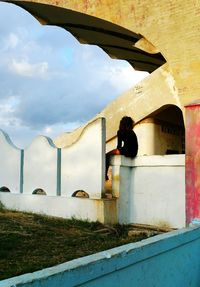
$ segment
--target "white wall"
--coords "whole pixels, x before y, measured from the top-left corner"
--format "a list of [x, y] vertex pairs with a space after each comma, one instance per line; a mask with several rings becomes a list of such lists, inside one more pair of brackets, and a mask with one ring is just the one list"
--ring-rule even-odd
[[[97, 220], [104, 217], [109, 218], [116, 217], [116, 207], [118, 210], [118, 222], [123, 223], [167, 224], [173, 227], [181, 227], [185, 226], [185, 178], [184, 155], [148, 156], [139, 156], [134, 160], [121, 156], [114, 156], [112, 159], [113, 171], [113, 196], [119, 200], [112, 200], [112, 204], [107, 201], [94, 199], [101, 199], [104, 186], [105, 135], [105, 124], [104, 119], [98, 119], [87, 126], [77, 141], [67, 148], [61, 150], [61, 156], [59, 161], [57, 157], [58, 149], [54, 146], [44, 137], [37, 138], [28, 149], [24, 151], [24, 176], [21, 175], [21, 170], [23, 166], [23, 161], [21, 161], [21, 151], [14, 147], [7, 136], [1, 132], [0, 137], [0, 158], [2, 167], [0, 170], [0, 186], [6, 186], [11, 190], [11, 194], [6, 194], [0, 193], [0, 200], [5, 199], [6, 206], [22, 210], [36, 212], [43, 212], [50, 215], [54, 215], [66, 217], [73, 216], [84, 219]], [[75, 190], [85, 190], [89, 195], [91, 199], [84, 199], [70, 198]], [[49, 196], [31, 195], [35, 188], [43, 188]], [[24, 194], [19, 197], [13, 197], [14, 193], [20, 193], [20, 180], [22, 185], [24, 179]], [[60, 197], [55, 196], [59, 181], [61, 184]], [[70, 200], [66, 202], [65, 198]]]
[[32, 194], [34, 190], [40, 188], [44, 190], [48, 196], [54, 196], [58, 195], [71, 197], [74, 192], [78, 190], [83, 190], [88, 193], [89, 197], [98, 199], [102, 198], [102, 193], [104, 189], [105, 173], [105, 119], [99, 118], [87, 125], [78, 139], [68, 147], [63, 149], [57, 148], [49, 138], [41, 136], [37, 137], [28, 148], [23, 151], [16, 148], [5, 133], [0, 132], [0, 161], [1, 165], [0, 174], [0, 187], [5, 186], [9, 188], [12, 193], [18, 193], [23, 191], [24, 194]]
[[19, 193], [20, 191], [20, 172], [21, 154], [21, 150], [15, 147], [11, 141], [7, 134], [0, 130], [0, 187], [5, 186], [10, 189], [13, 193]]
[[61, 176], [62, 195], [71, 196], [75, 191], [79, 190], [83, 190], [89, 194], [90, 198], [95, 198], [97, 199], [102, 197], [102, 192], [104, 188], [105, 172], [105, 121], [101, 118], [89, 124], [86, 129], [84, 129], [81, 135], [76, 142], [69, 147], [62, 149]]
[[77, 219], [92, 221], [98, 221], [107, 224], [112, 224], [117, 223], [117, 218], [116, 199], [109, 200], [105, 199], [98, 200], [86, 198], [72, 198], [57, 196], [34, 195], [20, 194], [14, 194], [10, 193], [0, 192], [0, 200], [6, 208], [11, 209], [22, 211], [31, 212], [47, 215], [71, 219], [73, 217]]
[[35, 138], [31, 145], [24, 151], [24, 188], [23, 192], [26, 194], [32, 194], [36, 188], [41, 188], [45, 191], [47, 195], [56, 195], [57, 183], [57, 149], [49, 139], [43, 136], [38, 136], [40, 137]]
[[114, 195], [118, 197], [119, 195], [118, 208], [119, 223], [137, 223], [159, 225], [167, 224], [172, 227], [179, 228], [185, 226], [185, 155], [167, 155], [165, 156], [148, 156], [138, 157], [132, 160], [123, 156], [114, 156], [112, 160], [113, 170], [113, 177]]
[[156, 137], [155, 132], [155, 124], [151, 122], [146, 122], [148, 123], [137, 123], [139, 124], [135, 125], [134, 130], [137, 136], [138, 140], [138, 155], [152, 155], [156, 153], [155, 146], [155, 141]]

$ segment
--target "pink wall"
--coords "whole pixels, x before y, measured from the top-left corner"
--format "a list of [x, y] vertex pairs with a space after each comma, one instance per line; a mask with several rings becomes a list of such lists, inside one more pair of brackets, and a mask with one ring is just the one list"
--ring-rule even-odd
[[193, 104], [186, 106], [186, 223], [188, 224], [195, 218], [200, 218], [200, 103], [198, 104]]

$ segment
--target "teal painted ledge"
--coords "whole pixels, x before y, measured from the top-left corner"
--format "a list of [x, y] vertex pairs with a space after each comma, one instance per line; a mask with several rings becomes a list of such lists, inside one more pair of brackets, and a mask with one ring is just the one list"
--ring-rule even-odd
[[170, 287], [174, 286], [179, 287], [200, 287], [200, 227], [191, 227], [156, 236], [140, 242], [128, 244], [89, 256], [81, 258], [62, 264], [36, 272], [0, 281], [0, 287], [55, 287], [88, 286], [98, 287], [99, 286], [109, 287], [113, 286], [118, 287], [122, 286], [151, 287]]

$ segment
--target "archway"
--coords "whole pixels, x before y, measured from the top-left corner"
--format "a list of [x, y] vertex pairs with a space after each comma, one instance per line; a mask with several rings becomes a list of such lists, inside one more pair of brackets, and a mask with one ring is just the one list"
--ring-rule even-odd
[[177, 154], [185, 154], [185, 130], [183, 117], [182, 112], [180, 108], [174, 105], [165, 105], [138, 123], [135, 128], [139, 138], [139, 143], [140, 149], [139, 151], [141, 155], [154, 155]]

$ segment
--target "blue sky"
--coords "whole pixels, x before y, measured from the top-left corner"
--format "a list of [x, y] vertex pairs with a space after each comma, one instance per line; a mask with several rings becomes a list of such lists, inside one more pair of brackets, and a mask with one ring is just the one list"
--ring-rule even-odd
[[125, 91], [132, 87], [141, 79], [145, 77], [147, 73], [136, 72], [127, 62], [123, 61], [110, 59], [110, 57], [98, 47], [87, 45], [82, 45], [70, 34], [63, 29], [56, 27], [43, 26], [28, 13], [15, 5], [4, 3], [0, 3], [0, 128], [6, 132], [17, 146], [22, 148], [28, 146], [34, 137], [41, 134], [54, 138], [63, 132], [70, 131], [79, 126], [87, 121], [100, 111], [110, 102]]

